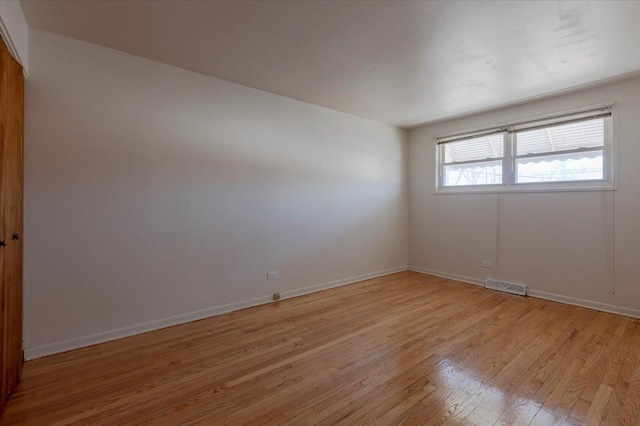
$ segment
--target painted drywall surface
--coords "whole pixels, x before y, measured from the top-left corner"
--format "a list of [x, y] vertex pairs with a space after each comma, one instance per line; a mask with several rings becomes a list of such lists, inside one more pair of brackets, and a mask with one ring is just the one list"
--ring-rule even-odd
[[23, 7], [30, 26], [116, 49], [238, 83], [399, 126], [411, 126], [563, 90], [640, 70], [640, 2], [633, 1], [214, 1], [23, 1]]
[[3, 36], [7, 38], [7, 42], [11, 52], [21, 64], [26, 73], [28, 73], [28, 28], [19, 0], [2, 0], [0, 3], [0, 30]]
[[[25, 348], [32, 348], [267, 295], [407, 265], [407, 131], [248, 88], [32, 28], [30, 35], [31, 70], [26, 89], [25, 206]], [[278, 270], [279, 279], [266, 281], [267, 271]]]
[[[482, 280], [493, 277], [527, 284], [530, 289], [634, 309], [640, 309], [640, 273], [638, 267], [640, 256], [640, 166], [640, 79], [636, 78], [570, 94], [464, 118], [421, 127], [410, 131], [409, 155], [410, 219], [410, 264], [425, 269]], [[492, 194], [435, 195], [435, 136], [533, 116], [592, 105], [609, 101], [616, 101], [614, 125], [619, 190], [614, 192], [583, 192]], [[610, 217], [609, 232], [615, 224], [615, 264], [616, 286], [614, 295], [605, 242], [605, 206]], [[481, 268], [482, 259], [498, 261], [498, 270]], [[496, 244], [498, 233], [498, 205], [500, 209], [499, 232], [499, 252], [496, 258]]]

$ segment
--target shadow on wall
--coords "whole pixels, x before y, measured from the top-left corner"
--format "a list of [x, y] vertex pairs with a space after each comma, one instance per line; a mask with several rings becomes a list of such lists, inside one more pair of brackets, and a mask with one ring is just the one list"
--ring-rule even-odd
[[[63, 49], [51, 40], [41, 45], [36, 37], [33, 49], [47, 49], [47, 54], [36, 54], [27, 91], [29, 114], [38, 125], [27, 126], [27, 226], [34, 245], [26, 241], [25, 260], [30, 266], [25, 281], [27, 348], [284, 291], [406, 265], [406, 154], [405, 131], [82, 43], [51, 35], [70, 44]], [[267, 281], [265, 275], [269, 270], [279, 270], [279, 280]]]

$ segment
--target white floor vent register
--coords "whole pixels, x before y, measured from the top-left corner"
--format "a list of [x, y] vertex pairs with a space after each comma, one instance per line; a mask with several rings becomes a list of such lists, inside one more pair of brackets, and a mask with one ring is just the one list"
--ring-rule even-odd
[[486, 280], [485, 288], [501, 291], [518, 295], [525, 296], [526, 294], [526, 285], [491, 279]]

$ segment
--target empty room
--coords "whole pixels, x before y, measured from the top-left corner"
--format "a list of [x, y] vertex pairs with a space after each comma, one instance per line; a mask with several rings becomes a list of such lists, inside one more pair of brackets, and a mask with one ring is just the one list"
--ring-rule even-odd
[[640, 1], [386, 1], [0, 0], [0, 425], [491, 425], [640, 424]]

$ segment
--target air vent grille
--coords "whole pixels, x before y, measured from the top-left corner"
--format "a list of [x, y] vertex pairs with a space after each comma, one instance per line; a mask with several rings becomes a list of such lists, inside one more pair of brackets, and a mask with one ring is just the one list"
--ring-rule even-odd
[[485, 287], [489, 289], [506, 292], [509, 293], [524, 296], [526, 295], [526, 285], [491, 279], [487, 279]]

